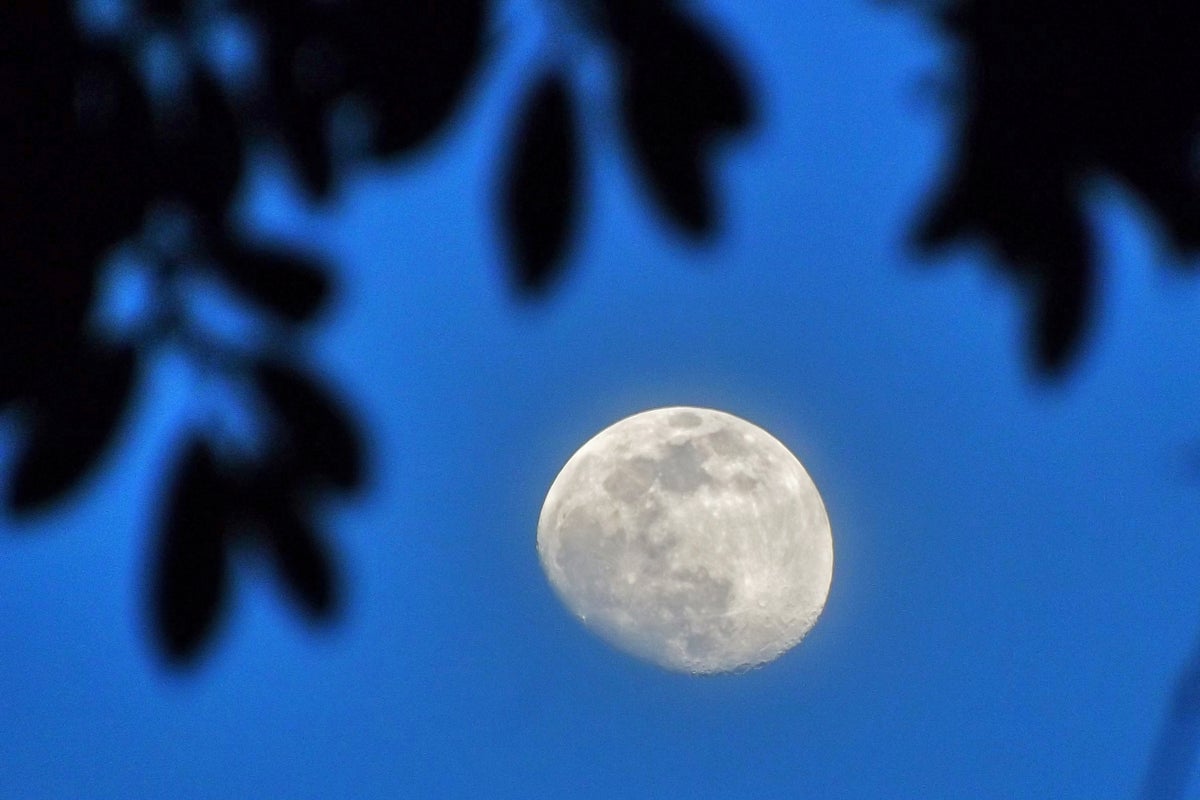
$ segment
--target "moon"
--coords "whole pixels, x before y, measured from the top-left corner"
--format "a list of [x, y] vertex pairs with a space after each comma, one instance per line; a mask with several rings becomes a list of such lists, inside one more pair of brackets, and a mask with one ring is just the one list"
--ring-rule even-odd
[[832, 579], [833, 551], [830, 523], [821, 496], [807, 471], [785, 446], [763, 429], [728, 413], [705, 408], [671, 407], [644, 411], [617, 422], [588, 440], [565, 464], [548, 491], [537, 526], [537, 548], [542, 566], [559, 599], [589, 628], [620, 649], [671, 670], [700, 674], [741, 671], [772, 661], [798, 643], [815, 624], [824, 607]]

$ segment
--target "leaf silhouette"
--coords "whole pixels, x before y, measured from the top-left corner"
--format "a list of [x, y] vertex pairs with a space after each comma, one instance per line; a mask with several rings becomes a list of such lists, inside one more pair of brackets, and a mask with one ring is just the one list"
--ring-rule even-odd
[[168, 110], [161, 124], [155, 161], [160, 196], [180, 200], [207, 219], [220, 220], [226, 212], [242, 179], [244, 164], [243, 142], [235, 112], [220, 86], [207, 72], [197, 69], [192, 75], [187, 94]]
[[226, 281], [254, 301], [287, 320], [296, 323], [307, 321], [322, 308], [330, 293], [329, 282], [324, 272], [314, 263], [297, 254], [225, 242], [217, 246], [213, 254], [215, 267]]
[[331, 105], [346, 92], [346, 77], [339, 38], [345, 25], [346, 4], [299, 2], [275, 0], [248, 0], [243, 5], [263, 19], [262, 29], [269, 32], [265, 58], [269, 100], [277, 133], [288, 151], [308, 190], [318, 197], [325, 197], [331, 189], [334, 175], [328, 131]]
[[288, 502], [275, 503], [260, 521], [264, 544], [273, 557], [280, 574], [293, 598], [309, 616], [315, 619], [329, 618], [337, 608], [337, 589], [328, 553], [316, 536], [310, 524], [301, 517], [292, 500]]
[[1045, 271], [1035, 307], [1035, 362], [1043, 372], [1051, 373], [1062, 370], [1080, 348], [1091, 312], [1093, 287], [1087, 262], [1081, 259], [1070, 264], [1074, 269], [1064, 269], [1061, 263], [1057, 270]]
[[41, 12], [21, 14], [9, 9], [0, 20], [0, 52], [6, 53], [0, 69], [0, 101], [5, 109], [0, 128], [0, 192], [0, 252], [34, 260], [78, 261], [90, 269], [103, 252], [136, 229], [151, 198], [149, 171], [144, 155], [150, 144], [151, 124], [147, 98], [120, 54], [78, 41], [67, 22], [57, 31], [43, 20], [33, 21]]
[[79, 344], [83, 337], [96, 286], [96, 270], [94, 265], [70, 256], [34, 250], [13, 253], [5, 265], [4, 279], [0, 281], [0, 400], [8, 402], [61, 383], [61, 375], [71, 375], [76, 366]]
[[184, 15], [190, 0], [139, 0], [141, 8], [148, 16], [160, 16], [175, 22]]
[[174, 661], [191, 660], [211, 635], [224, 606], [228, 589], [228, 539], [231, 532], [231, 495], [229, 486], [220, 473], [213, 453], [203, 441], [194, 438], [187, 444], [167, 505], [152, 592], [153, 629], [167, 656]]
[[[54, 170], [39, 179], [45, 201], [62, 213], [59, 226], [51, 229], [57, 237], [68, 227], [76, 250], [93, 258], [138, 229], [153, 195], [151, 172], [146, 156], [151, 148], [153, 129], [149, 100], [120, 52], [89, 47], [84, 51], [76, 76], [73, 101], [76, 117], [74, 146], [65, 153], [50, 147], [46, 157], [56, 162]], [[88, 187], [87, 191], [76, 190], [78, 186]]]
[[283, 449], [289, 462], [303, 479], [329, 484], [340, 489], [354, 489], [362, 483], [364, 470], [363, 455], [357, 433], [341, 410], [319, 385], [299, 372], [286, 366], [264, 362], [258, 365], [255, 375], [257, 386], [282, 423], [278, 446]]
[[41, 387], [39, 401], [30, 409], [33, 419], [29, 440], [18, 462], [10, 484], [9, 503], [15, 511], [26, 512], [39, 508], [59, 499], [79, 482], [98, 460], [112, 440], [127, 404], [133, 387], [135, 359], [132, 349], [124, 348], [111, 351], [97, 349], [77, 354], [52, 384]]
[[376, 142], [376, 154], [390, 156], [423, 144], [444, 125], [483, 58], [488, 6], [486, 0], [441, 0], [437, 2], [395, 2], [391, 0], [359, 0], [353, 12], [371, 20], [371, 24], [357, 26], [348, 54], [352, 79], [358, 91], [375, 107], [379, 120]]
[[964, 161], [962, 171], [918, 230], [918, 243], [928, 250], [965, 238], [978, 238], [1003, 257], [1005, 269], [1029, 285], [1033, 295], [1033, 309], [1030, 319], [1035, 364], [1045, 372], [1062, 370], [1081, 346], [1090, 313], [1091, 282], [1091, 240], [1077, 202], [1067, 192], [1054, 164], [1041, 163], [1024, 177], [1004, 171], [1004, 161], [981, 163], [973, 158]]
[[332, 188], [334, 176], [331, 147], [327, 137], [327, 112], [323, 106], [301, 100], [291, 99], [283, 103], [281, 107], [283, 136], [306, 188], [312, 195], [323, 198], [327, 197]]
[[751, 124], [751, 101], [736, 67], [707, 33], [664, 3], [637, 3], [630, 0], [606, 0], [604, 4], [609, 32], [618, 45], [622, 61], [621, 84], [622, 113], [636, 162], [647, 179], [653, 198], [676, 223], [693, 234], [709, 233], [716, 223], [707, 157], [709, 148], [721, 134], [743, 130]]
[[[498, 38], [488, 0], [234, 0], [211, 2], [145, 0], [77, 13], [76, 2], [0, 4], [0, 261], [0, 408], [23, 411], [29, 436], [14, 468], [9, 500], [18, 511], [41, 508], [80, 483], [108, 447], [135, 388], [134, 352], [88, 344], [100, 287], [111, 256], [140, 273], [133, 321], [117, 320], [113, 334], [136, 338], [139, 352], [175, 348], [219, 384], [251, 381], [253, 392], [221, 392], [220, 399], [239, 404], [235, 420], [189, 438], [170, 485], [153, 588], [154, 630], [168, 657], [181, 662], [195, 657], [211, 636], [225, 602], [230, 539], [243, 537], [266, 549], [292, 597], [313, 618], [327, 617], [337, 607], [339, 584], [311, 511], [322, 494], [359, 488], [365, 480], [366, 457], [360, 433], [329, 388], [285, 359], [298, 333], [327, 304], [333, 289], [325, 271], [300, 254], [234, 239], [236, 204], [253, 144], [279, 145], [311, 193], [327, 197], [358, 158], [377, 161], [426, 145], [448, 124]], [[753, 110], [736, 66], [708, 32], [680, 14], [674, 0], [591, 0], [550, 21], [579, 23], [615, 52], [622, 120], [634, 161], [653, 201], [673, 222], [696, 234], [715, 226], [708, 150], [721, 136], [748, 127]], [[523, 289], [539, 290], [555, 277], [577, 227], [582, 197], [581, 140], [574, 98], [561, 71], [531, 81], [498, 190], [498, 216]], [[275, 322], [264, 337], [231, 345], [197, 311], [192, 276], [206, 267]], [[267, 442], [238, 442], [243, 424], [268, 433]], [[161, 64], [169, 74], [149, 75], [143, 70]], [[1049, 280], [1046, 297], [1064, 294]]]
[[541, 289], [546, 285], [561, 260], [576, 220], [579, 188], [578, 135], [570, 94], [560, 75], [552, 74], [541, 79], [529, 95], [515, 141], [515, 149], [503, 182], [504, 192], [500, 211], [507, 231], [521, 286], [526, 289]]
[[482, 60], [487, 11], [486, 0], [444, 0], [440, 2], [394, 2], [390, 0], [348, 0], [344, 2], [282, 2], [278, 0], [244, 0], [244, 5], [265, 20], [263, 28], [272, 32], [267, 57], [271, 94], [280, 133], [309, 190], [319, 197], [329, 194], [334, 175], [329, 138], [330, 115], [338, 102], [351, 97], [369, 108], [376, 122], [373, 150], [376, 156], [392, 156], [424, 143], [443, 126]]
[[933, 18], [961, 55], [957, 84], [961, 86], [955, 158], [947, 178], [917, 232], [916, 242], [925, 250], [966, 238], [978, 238], [999, 257], [999, 267], [1033, 286], [1032, 335], [1036, 363], [1043, 372], [1060, 371], [1079, 350], [1091, 314], [1095, 261], [1090, 221], [1085, 216], [1084, 194], [1095, 177], [1115, 178], [1137, 193], [1161, 221], [1171, 244], [1183, 255], [1200, 250], [1200, 175], [1196, 169], [1200, 111], [1200, 62], [1195, 45], [1195, 4], [1184, 0], [1155, 0], [1148, 4], [1122, 0], [1089, 8], [1067, 2], [958, 0], [936, 5]]

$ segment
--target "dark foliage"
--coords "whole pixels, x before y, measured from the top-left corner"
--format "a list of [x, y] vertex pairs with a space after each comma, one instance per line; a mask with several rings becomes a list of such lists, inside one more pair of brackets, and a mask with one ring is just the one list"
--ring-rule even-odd
[[154, 189], [157, 200], [182, 204], [210, 224], [220, 225], [241, 183], [244, 169], [244, 149], [243, 132], [230, 101], [213, 77], [197, 69], [181, 93], [170, 105], [160, 109], [154, 152]]
[[310, 379], [287, 366], [262, 361], [249, 374], [267, 414], [268, 443], [260, 453], [217, 453], [198, 436], [189, 441], [167, 506], [152, 599], [154, 627], [169, 657], [182, 660], [192, 657], [212, 633], [227, 602], [228, 582], [226, 576], [233, 546], [258, 547], [273, 562], [290, 596], [307, 615], [315, 619], [327, 618], [337, 610], [337, 588], [330, 557], [314, 528], [313, 501], [321, 491], [333, 488], [349, 491], [362, 485], [363, 467], [358, 436], [336, 403]]
[[73, 29], [68, 5], [50, 2], [32, 11], [11, 4], [0, 12], [0, 102], [5, 106], [0, 154], [0, 259], [5, 271], [0, 287], [0, 399], [22, 410], [28, 432], [7, 496], [12, 508], [25, 512], [58, 499], [89, 471], [113, 436], [132, 391], [135, 361], [131, 349], [104, 347], [87, 339], [86, 332], [103, 253], [137, 229], [153, 195], [151, 170], [145, 158], [152, 137], [148, 100], [120, 54], [83, 41]]
[[[491, 4], [483, 0], [144, 0], [126, 5], [118, 23], [78, 25], [81, 7], [69, 0], [5, 4], [0, 14], [0, 263], [0, 406], [18, 413], [25, 432], [7, 491], [11, 510], [34, 513], [63, 498], [92, 472], [121, 430], [145, 361], [165, 346], [188, 352], [207, 382], [238, 387], [233, 396], [263, 432], [262, 442], [240, 441], [210, 408], [205, 426], [190, 431], [168, 486], [150, 594], [152, 631], [168, 659], [186, 663], [202, 652], [225, 608], [235, 545], [257, 547], [269, 556], [294, 603], [315, 620], [337, 609], [336, 571], [317, 531], [316, 507], [322, 495], [354, 492], [366, 479], [362, 440], [344, 408], [294, 357], [296, 334], [325, 308], [334, 289], [326, 267], [306, 255], [246, 241], [234, 233], [233, 207], [244, 184], [251, 149], [267, 142], [285, 151], [311, 195], [324, 198], [353, 165], [403, 154], [427, 142], [447, 124], [487, 56]], [[734, 67], [711, 39], [666, 1], [655, 3], [564, 3], [591, 38], [605, 42], [619, 68], [621, 107], [634, 155], [656, 201], [675, 222], [695, 234], [715, 224], [705, 151], [718, 134], [746, 126], [749, 104]], [[520, 287], [542, 290], [562, 262], [577, 220], [581, 189], [580, 133], [565, 63], [534, 84], [521, 112], [501, 208]], [[108, 258], [116, 251], [136, 253], [152, 280], [153, 306], [132, 330], [100, 332], [94, 324]], [[205, 326], [190, 295], [197, 274], [215, 277], [272, 331], [265, 341], [229, 343]], [[252, 34], [254, 53], [234, 75], [209, 57], [199, 33], [232, 20]], [[370, 132], [349, 151], [335, 133], [347, 113], [364, 120]]]
[[358, 436], [340, 408], [319, 386], [301, 373], [280, 365], [263, 363], [255, 371], [256, 384], [276, 418], [272, 436], [278, 468], [288, 474], [297, 486], [331, 487], [346, 490], [356, 488], [364, 479], [363, 456]]
[[214, 244], [215, 267], [226, 282], [264, 309], [292, 323], [300, 323], [310, 320], [323, 307], [332, 289], [325, 272], [308, 258], [297, 254], [249, 246], [227, 241]]
[[706, 234], [713, 228], [715, 215], [706, 159], [709, 147], [723, 134], [745, 129], [751, 122], [751, 102], [734, 65], [707, 33], [666, 3], [642, 3], [629, 0], [608, 0], [604, 3], [606, 29], [616, 46], [620, 63], [621, 110], [636, 162], [648, 182], [653, 198], [674, 222], [693, 234]]
[[136, 364], [133, 350], [125, 347], [114, 350], [93, 346], [73, 353], [58, 364], [62, 371], [51, 381], [42, 384], [23, 399], [29, 407], [28, 437], [11, 480], [8, 502], [15, 511], [28, 511], [59, 499], [76, 485], [105, 451], [113, 438], [133, 388]]
[[[600, 0], [576, 6], [576, 21], [585, 29], [577, 34], [602, 44], [615, 73], [620, 118], [635, 164], [654, 203], [676, 227], [692, 237], [703, 237], [713, 232], [718, 218], [711, 183], [711, 149], [723, 136], [747, 130], [753, 120], [752, 102], [736, 65], [707, 31], [683, 14], [673, 0]], [[503, 178], [500, 216], [505, 226], [521, 287], [534, 290], [547, 284], [560, 267], [571, 236], [580, 194], [578, 139], [566, 81], [561, 73], [553, 72], [537, 85], [524, 105], [519, 133]]]
[[328, 555], [312, 528], [293, 500], [292, 503], [280, 503], [261, 510], [260, 524], [263, 543], [272, 558], [287, 589], [294, 600], [311, 618], [320, 619], [328, 617], [336, 610], [338, 589]]
[[293, 0], [238, 0], [237, 5], [256, 17], [271, 41], [266, 55], [267, 91], [261, 99], [264, 117], [272, 117], [310, 191], [324, 196], [331, 188], [335, 170], [328, 136], [332, 117], [342, 103], [353, 100], [364, 104], [377, 122], [371, 149], [374, 156], [392, 156], [420, 145], [444, 125], [483, 57], [487, 3], [483, 0], [341, 0], [297, 2]]
[[[324, 494], [353, 492], [366, 480], [361, 438], [341, 404], [288, 353], [300, 328], [314, 320], [334, 290], [325, 267], [305, 255], [245, 241], [233, 232], [232, 208], [244, 183], [251, 148], [265, 142], [280, 146], [313, 196], [325, 197], [353, 164], [399, 155], [423, 144], [446, 125], [487, 55], [490, 4], [484, 0], [147, 0], [127, 5], [118, 24], [80, 27], [76, 2], [53, 0], [46, 3], [6, 3], [0, 14], [0, 238], [0, 406], [18, 413], [25, 432], [7, 491], [11, 510], [35, 512], [63, 498], [92, 472], [121, 430], [144, 360], [166, 346], [189, 352], [206, 381], [239, 388], [234, 394], [263, 432], [262, 442], [241, 442], [210, 412], [206, 426], [190, 432], [169, 483], [150, 595], [152, 630], [165, 655], [180, 663], [196, 658], [220, 622], [235, 545], [257, 546], [270, 557], [295, 604], [313, 618], [327, 618], [337, 607], [336, 571], [316, 529], [316, 503]], [[711, 140], [747, 125], [749, 103], [732, 64], [711, 39], [668, 3], [566, 3], [591, 38], [606, 42], [619, 69], [621, 109], [635, 159], [655, 199], [672, 220], [694, 234], [711, 230], [715, 217], [705, 159]], [[544, 289], [562, 261], [577, 221], [581, 190], [580, 132], [564, 63], [534, 84], [520, 117], [501, 205], [519, 286]], [[95, 314], [107, 259], [119, 249], [136, 253], [153, 281], [153, 307], [132, 330], [96, 336]], [[215, 276], [273, 331], [266, 341], [226, 343], [195, 314], [190, 276]], [[249, 73], [231, 76], [208, 57], [197, 33], [233, 19], [255, 38]], [[370, 133], [351, 153], [335, 139], [337, 124], [348, 112], [366, 120]]]
[[[114, 440], [137, 389], [138, 364], [164, 346], [183, 348], [214, 383], [234, 383], [264, 432], [265, 444], [233, 441], [222, 426], [192, 431], [169, 483], [150, 598], [155, 639], [170, 660], [186, 662], [198, 655], [220, 621], [235, 543], [251, 543], [269, 555], [297, 607], [316, 619], [330, 616], [337, 608], [335, 569], [316, 529], [316, 502], [327, 492], [354, 492], [365, 480], [361, 438], [339, 402], [293, 359], [281, 362], [265, 353], [291, 349], [292, 334], [327, 305], [332, 289], [326, 268], [305, 255], [245, 242], [232, 232], [231, 208], [243, 183], [249, 149], [257, 140], [283, 143], [314, 194], [325, 194], [348, 163], [335, 161], [331, 141], [334, 116], [349, 102], [368, 111], [375, 130], [365, 159], [396, 155], [422, 144], [444, 126], [484, 56], [484, 0], [397, 3], [374, 0], [143, 2], [118, 30], [99, 34], [77, 28], [75, 3], [53, 2], [5, 4], [0, 11], [0, 233], [0, 403], [19, 413], [25, 433], [8, 488], [9, 508], [29, 513], [61, 499], [90, 473]], [[116, 342], [96, 336], [94, 317], [107, 257], [118, 248], [132, 246], [151, 272], [156, 296], [146, 319]], [[205, 270], [273, 321], [271, 340], [228, 346], [192, 312], [188, 276]], [[264, 73], [236, 86], [214, 73], [194, 34], [217, 17], [237, 14], [258, 32], [256, 60]], [[141, 59], [152, 41], [168, 43], [178, 63], [148, 74]]]
[[552, 74], [544, 77], [535, 85], [526, 102], [508, 175], [503, 183], [506, 192], [502, 205], [505, 225], [511, 238], [511, 249], [520, 285], [537, 290], [543, 286], [562, 257], [576, 220], [580, 177], [579, 140], [572, 98], [560, 75]]
[[926, 248], [966, 237], [978, 237], [997, 253], [1002, 267], [1028, 285], [1035, 299], [1031, 324], [1036, 362], [1043, 371], [1060, 370], [1079, 349], [1090, 318], [1095, 279], [1093, 239], [1083, 208], [1085, 190], [1095, 177], [1114, 178], [1139, 194], [1162, 223], [1172, 244], [1185, 256], [1200, 247], [1200, 179], [1196, 157], [1200, 124], [1200, 60], [1196, 46], [1200, 23], [1194, 4], [1183, 0], [1119, 1], [1102, 4], [1037, 0], [960, 0], [942, 5], [936, 20], [961, 54], [961, 122], [955, 165], [917, 235]]
[[236, 489], [218, 470], [215, 454], [202, 439], [194, 439], [188, 443], [175, 477], [165, 515], [152, 591], [152, 613], [161, 644], [171, 658], [183, 660], [195, 656], [212, 632], [226, 599], [229, 564], [228, 545], [232, 535], [232, 510]]
[[[1034, 297], [1030, 325], [1035, 361], [1043, 372], [1061, 371], [1079, 351], [1092, 311], [1096, 279], [1094, 240], [1084, 209], [1085, 192], [1096, 177], [1116, 180], [1138, 195], [1160, 224], [1167, 239], [1181, 257], [1194, 256], [1200, 245], [1200, 22], [1196, 5], [1186, 0], [1117, 0], [1098, 4], [1072, 0], [953, 0], [938, 7], [936, 21], [960, 53], [961, 120], [955, 161], [947, 181], [918, 231], [918, 243], [927, 248], [969, 237], [981, 239], [1000, 257], [1000, 267], [1025, 283]], [[1183, 797], [1200, 739], [1200, 661], [1194, 659], [1182, 675], [1143, 789], [1147, 800]]]

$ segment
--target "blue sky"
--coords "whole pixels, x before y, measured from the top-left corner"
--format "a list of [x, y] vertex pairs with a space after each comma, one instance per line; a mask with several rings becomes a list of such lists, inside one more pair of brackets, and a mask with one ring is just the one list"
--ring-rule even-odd
[[[1036, 381], [1027, 364], [1020, 297], [975, 250], [919, 261], [903, 249], [904, 233], [946, 166], [950, 120], [922, 93], [922, 81], [952, 61], [914, 15], [861, 3], [706, 0], [698, 13], [724, 27], [757, 82], [764, 118], [756, 136], [725, 149], [719, 165], [725, 229], [711, 247], [696, 248], [669, 231], [648, 206], [600, 107], [590, 110], [587, 220], [564, 280], [541, 302], [514, 297], [501, 261], [490, 201], [518, 88], [535, 43], [520, 38], [479, 84], [450, 132], [417, 159], [358, 173], [328, 205], [307, 206], [281, 164], [264, 157], [243, 198], [248, 227], [322, 252], [339, 267], [340, 299], [305, 344], [370, 432], [374, 480], [361, 498], [328, 506], [326, 521], [350, 590], [343, 622], [327, 631], [306, 627], [254, 564], [241, 564], [233, 612], [209, 656], [191, 673], [164, 671], [145, 637], [143, 602], [156, 499], [195, 385], [178, 363], [157, 364], [121, 447], [72, 503], [30, 523], [7, 523], [0, 555], [0, 797], [581, 798], [1118, 798], [1136, 794], [1176, 677], [1200, 628], [1200, 501], [1196, 281], [1168, 259], [1136, 204], [1114, 187], [1097, 185], [1093, 204], [1103, 244], [1101, 314], [1084, 355], [1062, 381]], [[540, 502], [560, 466], [581, 443], [610, 422], [644, 408], [673, 404], [716, 406], [763, 425], [796, 452], [822, 490], [834, 529], [835, 569], [827, 610], [807, 640], [775, 663], [743, 675], [699, 679], [667, 673], [616, 652], [572, 621], [542, 576], [533, 542]]]

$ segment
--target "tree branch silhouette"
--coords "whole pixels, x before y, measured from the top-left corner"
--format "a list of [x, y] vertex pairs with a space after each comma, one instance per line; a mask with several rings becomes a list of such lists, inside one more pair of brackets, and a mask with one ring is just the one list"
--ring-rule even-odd
[[1194, 7], [1183, 0], [1119, 1], [1097, 6], [1071, 0], [949, 0], [930, 11], [943, 34], [952, 41], [960, 62], [954, 92], [959, 120], [955, 160], [949, 176], [917, 231], [916, 241], [925, 250], [968, 238], [980, 239], [998, 256], [997, 265], [1027, 287], [1032, 295], [1031, 340], [1035, 364], [1046, 373], [1061, 372], [1080, 351], [1092, 313], [1096, 276], [1094, 236], [1083, 207], [1087, 186], [1098, 177], [1118, 180], [1145, 200], [1180, 255], [1191, 256], [1200, 248], [1200, 184], [1197, 173], [1197, 134], [1200, 121], [1200, 63], [1195, 46], [1197, 26]]
[[[284, 248], [243, 240], [231, 218], [252, 146], [270, 142], [284, 151], [311, 197], [326, 198], [351, 168], [411, 153], [444, 131], [495, 47], [486, 0], [131, 0], [117, 25], [82, 27], [76, 2], [50, 0], [0, 5], [0, 260], [0, 406], [21, 419], [23, 436], [5, 500], [14, 512], [31, 514], [63, 499], [97, 468], [122, 430], [146, 360], [169, 346], [189, 355], [262, 429], [261, 441], [245, 441], [217, 421], [188, 431], [167, 482], [147, 612], [155, 643], [173, 664], [193, 664], [208, 647], [230, 602], [228, 574], [240, 548], [261, 550], [299, 612], [317, 621], [335, 615], [340, 597], [336, 565], [319, 532], [316, 505], [326, 494], [351, 494], [366, 482], [364, 442], [345, 406], [305, 367], [296, 342], [337, 290], [328, 265]], [[1142, 197], [1181, 256], [1200, 250], [1200, 187], [1197, 175], [1200, 75], [1195, 8], [1183, 0], [1118, 0], [1101, 5], [1049, 0], [949, 0], [928, 12], [960, 54], [957, 140], [951, 173], [923, 217], [914, 239], [926, 251], [974, 237], [991, 249], [997, 266], [1031, 291], [1030, 341], [1038, 370], [1059, 374], [1079, 355], [1093, 312], [1097, 246], [1082, 201], [1094, 177], [1115, 178]], [[755, 125], [754, 93], [734, 56], [676, 0], [546, 0], [550, 41], [519, 97], [494, 205], [517, 288], [542, 292], [562, 273], [584, 205], [585, 103], [574, 46], [595, 48], [612, 68], [614, 105], [628, 158], [652, 207], [677, 230], [698, 240], [713, 234], [720, 216], [711, 175], [715, 145]], [[1182, 796], [1200, 739], [1200, 667], [1186, 667], [1145, 782], [1147, 800]], [[130, 245], [153, 280], [154, 308], [125, 338], [98, 333], [92, 322], [108, 257]], [[189, 278], [215, 277], [274, 331], [267, 341], [227, 344], [194, 313]], [[203, 45], [204, 34], [227, 23], [250, 32], [249, 62], [226, 70]], [[371, 131], [361, 151], [346, 154], [335, 140], [336, 119], [350, 107], [364, 112]]]
[[[185, 354], [224, 402], [187, 431], [168, 478], [148, 596], [151, 635], [170, 664], [195, 664], [221, 625], [237, 551], [253, 547], [265, 554], [297, 608], [312, 619], [327, 619], [338, 611], [336, 567], [319, 534], [316, 504], [325, 494], [353, 494], [366, 480], [362, 436], [340, 400], [303, 366], [298, 333], [318, 319], [336, 287], [329, 267], [304, 254], [239, 235], [233, 208], [253, 148], [268, 143], [285, 153], [308, 195], [322, 200], [352, 168], [411, 153], [443, 132], [496, 46], [487, 0], [137, 0], [107, 6], [114, 17], [96, 18], [93, 3], [51, 0], [43, 4], [9, 3], [0, 9], [0, 198], [0, 257], [7, 265], [0, 289], [0, 400], [22, 420], [23, 441], [7, 494], [10, 510], [31, 514], [62, 500], [96, 469], [122, 430], [146, 361], [167, 348]], [[545, 0], [555, 36], [583, 37], [606, 48], [618, 68], [620, 105], [635, 164], [666, 217], [695, 236], [712, 231], [716, 219], [706, 160], [713, 139], [748, 125], [751, 103], [734, 65], [713, 39], [671, 2]], [[507, 235], [517, 286], [542, 290], [563, 265], [580, 206], [581, 146], [569, 57], [548, 69], [523, 104], [498, 217]], [[148, 278], [153, 298], [141, 318], [121, 330], [97, 329], [107, 265], [115, 253], [131, 255]], [[248, 341], [226, 342], [197, 311], [196, 280], [216, 281], [245, 314], [264, 321], [268, 333]], [[356, 151], [338, 142], [337, 121], [350, 109], [367, 119], [369, 132]], [[242, 31], [242, 60], [223, 61], [210, 44], [215, 31]], [[241, 432], [231, 417], [252, 419], [254, 433]]]
[[[1029, 288], [1032, 298], [1029, 326], [1035, 364], [1045, 374], [1060, 374], [1080, 352], [1093, 311], [1096, 277], [1095, 239], [1084, 209], [1084, 193], [1096, 177], [1114, 179], [1142, 197], [1179, 257], [1194, 257], [1200, 246], [1200, 51], [1196, 47], [1200, 23], [1194, 4], [1182, 0], [1120, 1], [1095, 4], [1069, 0], [950, 0], [925, 8], [960, 56], [956, 90], [959, 119], [955, 159], [948, 178], [917, 229], [916, 242], [926, 250], [969, 238], [981, 240], [997, 257], [996, 265]], [[1166, 800], [1183, 797], [1200, 742], [1200, 661], [1195, 656], [1182, 673], [1144, 783], [1145, 800]]]
[[[307, 256], [239, 238], [231, 208], [246, 173], [248, 148], [257, 141], [280, 141], [315, 194], [324, 194], [346, 165], [335, 164], [330, 131], [337, 105], [355, 99], [375, 114], [371, 159], [395, 155], [428, 141], [442, 126], [482, 60], [483, 0], [438, 3], [342, 2], [147, 2], [127, 7], [119, 24], [89, 28], [76, 25], [83, 6], [58, 0], [40, 6], [10, 4], [0, 12], [0, 50], [6, 53], [0, 80], [7, 129], [0, 161], [4, 212], [0, 217], [0, 252], [9, 267], [1, 290], [5, 311], [0, 386], [7, 407], [21, 410], [26, 437], [7, 495], [11, 509], [31, 513], [61, 499], [94, 469], [114, 439], [135, 390], [139, 363], [170, 346], [196, 361], [206, 379], [229, 388], [241, 411], [219, 410], [187, 436], [165, 503], [150, 601], [152, 630], [166, 657], [177, 663], [193, 662], [216, 629], [227, 600], [225, 575], [234, 545], [248, 544], [265, 550], [299, 609], [317, 619], [334, 613], [338, 596], [331, 559], [315, 531], [315, 499], [325, 492], [352, 493], [365, 479], [360, 435], [339, 402], [296, 361], [295, 332], [315, 319], [332, 293], [327, 269]], [[151, 280], [153, 300], [145, 318], [123, 337], [92, 325], [107, 257], [130, 246]], [[195, 277], [215, 278], [253, 314], [269, 316], [271, 335], [262, 341], [225, 345], [196, 312], [193, 284]], [[228, 21], [253, 29], [256, 65], [233, 76], [221, 74], [200, 42], [202, 33]], [[263, 433], [258, 442], [240, 440], [221, 413], [249, 413]]]

